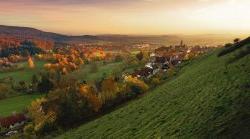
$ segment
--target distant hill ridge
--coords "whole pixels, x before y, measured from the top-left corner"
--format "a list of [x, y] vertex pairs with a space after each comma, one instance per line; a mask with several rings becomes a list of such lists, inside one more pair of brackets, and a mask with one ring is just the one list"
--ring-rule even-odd
[[74, 43], [95, 42], [99, 42], [97, 41], [119, 44], [117, 45], [131, 46], [131, 44], [146, 43], [162, 45], [175, 45], [179, 44], [181, 40], [186, 44], [189, 45], [206, 45], [211, 46], [222, 45], [228, 42], [233, 40], [236, 36], [230, 36], [212, 34], [202, 35], [126, 35], [116, 34], [112, 35], [108, 34], [98, 35], [84, 35], [74, 36], [66, 35], [58, 33], [48, 32], [33, 28], [29, 27], [8, 26], [4, 25], [0, 25], [0, 37], [6, 36], [19, 38], [20, 39], [38, 39], [42, 40], [58, 42], [63, 43]]
[[8, 36], [15, 37], [23, 39], [28, 39], [32, 38], [33, 39], [37, 39], [48, 40], [56, 42], [73, 42], [90, 41], [94, 41], [98, 40], [98, 37], [96, 36], [87, 35], [77, 36], [72, 36], [55, 33], [42, 31], [37, 29], [28, 27], [24, 27], [10, 26], [0, 25], [0, 36]]

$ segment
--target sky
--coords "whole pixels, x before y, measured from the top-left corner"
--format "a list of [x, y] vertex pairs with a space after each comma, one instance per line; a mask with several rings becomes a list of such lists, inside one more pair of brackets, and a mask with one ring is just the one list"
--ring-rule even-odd
[[229, 34], [250, 35], [250, 0], [6, 0], [4, 1], [0, 0], [0, 24], [3, 25], [22, 26], [38, 28], [47, 31], [73, 35], [88, 34], [143, 34], [152, 35], [175, 34], [184, 34], [188, 35], [199, 34]]

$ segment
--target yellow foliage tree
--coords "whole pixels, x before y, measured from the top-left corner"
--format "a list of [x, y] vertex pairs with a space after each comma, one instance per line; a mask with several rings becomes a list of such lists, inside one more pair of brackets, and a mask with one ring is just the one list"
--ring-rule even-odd
[[35, 132], [39, 132], [40, 130], [44, 130], [43, 129], [46, 125], [47, 124], [53, 124], [55, 122], [56, 118], [56, 113], [52, 111], [48, 111], [45, 113], [43, 109], [42, 104], [46, 102], [47, 100], [45, 98], [41, 98], [36, 100], [31, 103], [31, 106], [28, 107], [28, 112], [33, 122], [34, 126], [34, 130]]
[[101, 85], [101, 91], [102, 89], [101, 97], [103, 102], [104, 102], [114, 99], [117, 95], [117, 94], [119, 91], [118, 85], [117, 84], [113, 78], [109, 78], [104, 80], [103, 81]]
[[102, 102], [100, 98], [96, 94], [94, 90], [91, 86], [84, 84], [82, 85], [80, 85], [79, 89], [79, 93], [82, 94], [80, 95], [86, 98], [88, 102], [91, 106], [95, 112], [98, 112], [99, 110], [102, 106]]
[[36, 67], [35, 66], [35, 65], [31, 57], [29, 55], [28, 62], [29, 69], [30, 67], [31, 69]]
[[131, 75], [125, 77], [125, 82], [129, 83], [130, 84], [136, 85], [137, 86], [141, 88], [139, 89], [142, 89], [144, 91], [148, 90], [149, 88], [147, 84], [145, 83], [143, 83], [145, 82], [140, 80], [136, 77], [132, 77]]

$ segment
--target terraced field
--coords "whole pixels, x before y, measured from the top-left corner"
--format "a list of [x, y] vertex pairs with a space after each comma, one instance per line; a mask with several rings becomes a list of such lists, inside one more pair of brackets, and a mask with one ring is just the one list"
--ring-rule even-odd
[[98, 138], [136, 138], [140, 139], [153, 138], [250, 138], [250, 77], [250, 55], [242, 56], [232, 63], [228, 63], [242, 48], [226, 55], [222, 57], [217, 57], [218, 51], [217, 51], [194, 61], [189, 65], [183, 68], [176, 78], [160, 86], [146, 95], [142, 98], [131, 102], [125, 106], [91, 122], [85, 124], [62, 135], [57, 137], [61, 139]]

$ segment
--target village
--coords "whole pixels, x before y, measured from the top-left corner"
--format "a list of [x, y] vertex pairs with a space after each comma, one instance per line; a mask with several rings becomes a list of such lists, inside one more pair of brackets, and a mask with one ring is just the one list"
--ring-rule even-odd
[[[163, 46], [156, 49], [152, 52], [149, 52], [149, 60], [145, 65], [145, 67], [135, 71], [132, 75], [132, 76], [140, 78], [149, 78], [156, 74], [160, 71], [164, 71], [165, 72], [170, 68], [178, 66], [178, 64], [180, 64], [185, 61], [189, 60], [205, 53], [214, 48], [210, 47], [202, 47], [198, 46], [192, 47], [188, 47], [181, 41], [180, 45], [173, 46], [167, 47]], [[148, 48], [149, 46], [145, 47]]]

